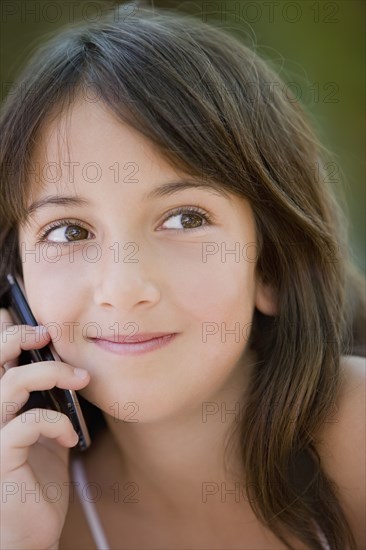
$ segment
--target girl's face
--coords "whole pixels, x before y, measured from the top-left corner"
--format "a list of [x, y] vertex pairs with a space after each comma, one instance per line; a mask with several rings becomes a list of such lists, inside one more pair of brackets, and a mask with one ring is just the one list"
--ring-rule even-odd
[[[66, 139], [66, 117], [51, 123], [37, 148], [31, 181], [33, 193], [28, 204], [34, 203], [28, 223], [19, 230], [19, 246], [23, 267], [25, 291], [38, 323], [48, 326], [56, 350], [64, 362], [88, 369], [92, 380], [80, 393], [107, 413], [127, 420], [133, 410], [137, 421], [152, 421], [201, 409], [202, 403], [241, 393], [249, 365], [248, 339], [255, 305], [264, 313], [272, 314], [274, 306], [270, 294], [255, 278], [257, 243], [253, 214], [247, 201], [207, 187], [185, 187], [186, 175], [177, 173], [140, 134], [119, 122], [100, 105], [80, 101], [73, 106]], [[178, 333], [166, 346], [137, 355], [116, 354], [98, 345], [94, 338], [132, 337], [138, 333], [155, 332]], [[175, 192], [162, 193], [168, 183], [175, 183]], [[60, 227], [49, 227], [57, 221]]]

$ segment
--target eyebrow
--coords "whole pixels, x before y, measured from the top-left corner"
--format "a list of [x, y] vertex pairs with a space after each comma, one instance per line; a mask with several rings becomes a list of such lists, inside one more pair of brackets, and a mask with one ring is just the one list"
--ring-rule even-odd
[[[184, 190], [192, 188], [210, 190], [212, 194], [222, 196], [231, 202], [231, 196], [216, 182], [206, 182], [190, 180], [185, 180], [183, 181], [166, 183], [154, 189], [145, 195], [143, 198], [146, 201], [173, 195]], [[65, 196], [56, 195], [52, 196], [47, 196], [41, 199], [34, 201], [27, 209], [27, 217], [31, 216], [38, 210], [46, 206], [56, 205], [63, 206], [81, 206], [90, 204], [88, 200], [80, 196]]]

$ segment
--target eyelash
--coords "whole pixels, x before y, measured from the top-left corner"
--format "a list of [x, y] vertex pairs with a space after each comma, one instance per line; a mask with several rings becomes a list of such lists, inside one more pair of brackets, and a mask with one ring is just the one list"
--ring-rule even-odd
[[[168, 231], [177, 232], [188, 232], [198, 230], [205, 230], [207, 226], [212, 224], [211, 216], [205, 211], [198, 207], [180, 207], [173, 211], [163, 220], [163, 224], [170, 218], [181, 214], [188, 213], [192, 213], [200, 215], [206, 222], [203, 226], [195, 228], [183, 229], [168, 229]], [[45, 239], [52, 230], [70, 225], [74, 225], [80, 227], [89, 232], [91, 231], [87, 228], [84, 224], [78, 220], [74, 219], [64, 219], [66, 220], [55, 221], [50, 224], [42, 231], [37, 240], [37, 244], [45, 241]], [[80, 241], [70, 241], [68, 242], [57, 242], [57, 244], [65, 245], [78, 242]], [[87, 239], [81, 239], [82, 241]]]
[[[73, 219], [66, 219], [61, 221], [61, 220], [50, 223], [41, 233], [37, 239], [36, 243], [38, 244], [45, 241], [45, 239], [52, 230], [71, 225], [79, 227], [89, 232], [90, 232], [88, 228], [83, 225], [79, 220]], [[63, 243], [57, 242], [57, 244], [68, 244], [67, 242]], [[78, 242], [76, 241], [69, 241], [72, 242]]]

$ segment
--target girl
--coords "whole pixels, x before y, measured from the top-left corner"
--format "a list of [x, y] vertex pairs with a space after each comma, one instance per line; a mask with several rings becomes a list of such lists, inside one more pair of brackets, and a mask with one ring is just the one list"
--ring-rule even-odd
[[[23, 278], [27, 298], [36, 319], [49, 330], [11, 329], [9, 312], [2, 308], [2, 423], [1, 428], [2, 506], [2, 549], [162, 548], [309, 549], [352, 550], [366, 546], [363, 529], [364, 363], [362, 280], [349, 260], [345, 219], [329, 187], [324, 169], [325, 151], [315, 138], [298, 103], [286, 100], [271, 83], [280, 80], [256, 54], [227, 33], [186, 16], [144, 8], [132, 19], [107, 16], [98, 23], [69, 27], [42, 48], [23, 72], [3, 107], [1, 122], [1, 295], [6, 291], [4, 276], [10, 270]], [[78, 390], [93, 440], [90, 450], [79, 454], [72, 426], [66, 415], [20, 412], [30, 392], [56, 386]], [[52, 340], [63, 362], [18, 365], [20, 351], [42, 347]]]

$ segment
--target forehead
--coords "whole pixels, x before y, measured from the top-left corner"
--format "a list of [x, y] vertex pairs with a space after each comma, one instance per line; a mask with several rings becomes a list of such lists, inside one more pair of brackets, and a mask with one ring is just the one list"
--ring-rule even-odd
[[39, 163], [56, 162], [63, 164], [81, 161], [96, 162], [100, 159], [126, 160], [132, 160], [137, 157], [142, 161], [162, 164], [165, 168], [169, 167], [168, 163], [162, 156], [153, 143], [118, 118], [110, 111], [102, 101], [92, 102], [79, 99], [72, 104], [68, 106], [60, 113], [54, 114], [46, 119], [39, 132], [34, 152], [34, 157]]
[[52, 113], [43, 124], [38, 133], [36, 142], [32, 153], [31, 168], [29, 172], [29, 196], [34, 197], [47, 190], [60, 191], [67, 187], [75, 191], [78, 186], [87, 183], [113, 181], [117, 184], [137, 184], [144, 180], [156, 181], [160, 174], [175, 179], [185, 173], [170, 164], [154, 144], [137, 131], [118, 119], [101, 101], [92, 103], [79, 99], [59, 113]]
[[[31, 184], [31, 198], [49, 191], [63, 192], [67, 189], [77, 193], [77, 188], [94, 183], [101, 185], [111, 182], [124, 187], [134, 185], [137, 191], [139, 187], [154, 186], [154, 184], [182, 181], [186, 188], [200, 187], [225, 197], [230, 201], [233, 195], [219, 182], [209, 178], [204, 174], [192, 175], [172, 165], [151, 141], [136, 130], [117, 118], [102, 101], [92, 103], [79, 98], [73, 104], [69, 104], [62, 112], [52, 114], [42, 127], [33, 154], [33, 166], [30, 174]], [[170, 186], [155, 197], [163, 196], [176, 191], [174, 186]]]
[[[194, 177], [175, 168], [170, 164], [150, 141], [134, 129], [121, 121], [100, 101], [94, 103], [79, 99], [58, 114], [54, 113], [44, 125], [39, 135], [34, 154], [35, 169], [31, 173], [31, 190], [27, 203], [29, 207], [56, 195], [82, 195], [93, 200], [108, 199], [114, 195], [116, 203], [120, 204], [143, 200], [144, 202], [169, 196], [182, 189], [203, 189], [213, 195], [226, 199], [231, 206], [249, 208], [244, 198], [232, 193], [219, 182], [207, 179], [205, 175]], [[190, 196], [188, 191], [184, 197]], [[192, 198], [198, 197], [195, 193]]]

